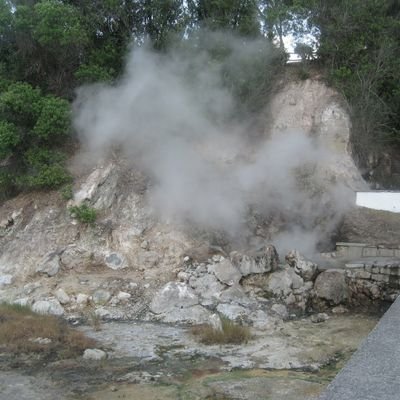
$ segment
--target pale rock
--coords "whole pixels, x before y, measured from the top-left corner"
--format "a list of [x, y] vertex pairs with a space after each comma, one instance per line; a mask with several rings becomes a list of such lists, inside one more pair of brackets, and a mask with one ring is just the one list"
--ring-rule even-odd
[[311, 321], [314, 323], [319, 323], [324, 322], [329, 319], [329, 316], [325, 313], [319, 313], [311, 316]]
[[110, 252], [105, 254], [104, 259], [106, 266], [114, 270], [117, 270], [122, 269], [127, 267], [127, 263], [124, 257], [120, 254], [116, 252]]
[[59, 302], [63, 305], [67, 304], [70, 302], [70, 298], [66, 292], [61, 288], [60, 288], [56, 290], [54, 294]]
[[331, 310], [332, 313], [335, 314], [343, 314], [348, 312], [349, 310], [345, 307], [342, 305], [338, 305], [340, 306], [333, 307]]
[[31, 342], [36, 343], [43, 345], [47, 345], [52, 343], [52, 340], [50, 338], [46, 338], [38, 337], [37, 338], [33, 338], [27, 339]]
[[195, 293], [190, 287], [183, 283], [179, 282], [169, 282], [157, 292], [152, 301], [150, 305], [150, 311], [156, 314], [167, 313], [172, 311], [176, 309], [188, 308], [199, 303], [199, 299]]
[[181, 271], [177, 274], [178, 281], [179, 280], [181, 282], [187, 282], [189, 280], [190, 276], [187, 272]]
[[221, 283], [231, 286], [239, 283], [242, 277], [242, 275], [238, 269], [234, 266], [230, 260], [224, 259], [223, 261], [215, 264], [213, 264], [208, 267], [208, 271], [216, 276]]
[[289, 252], [287, 256], [286, 255], [286, 260], [290, 266], [294, 268], [295, 272], [299, 275], [306, 281], [313, 281], [316, 276], [318, 272], [318, 268], [317, 264], [311, 262], [305, 259], [297, 250], [292, 250], [294, 251]]
[[282, 304], [274, 304], [271, 308], [273, 312], [274, 312], [283, 319], [285, 320], [288, 319], [289, 315], [288, 311], [286, 306]]
[[97, 361], [102, 360], [107, 358], [107, 353], [102, 350], [98, 349], [86, 349], [84, 352], [83, 357], [84, 359], [89, 360], [93, 360]]
[[271, 293], [277, 297], [285, 297], [293, 293], [293, 289], [297, 289], [301, 288], [304, 284], [303, 280], [300, 276], [296, 274], [292, 268], [286, 268], [286, 269], [272, 273], [268, 278], [266, 287], [266, 291]]
[[89, 296], [85, 294], [79, 293], [76, 298], [76, 303], [81, 306], [86, 306], [88, 302], [89, 298]]
[[49, 314], [53, 315], [60, 316], [64, 314], [64, 309], [59, 302], [55, 299], [50, 299], [52, 300], [41, 300], [37, 301], [33, 304], [32, 309], [35, 312], [39, 314]]
[[253, 326], [258, 329], [262, 330], [266, 330], [270, 328], [271, 326], [271, 321], [268, 315], [265, 311], [261, 310], [256, 310], [249, 315], [248, 318], [252, 323]]
[[197, 295], [202, 299], [200, 304], [207, 305], [211, 305], [217, 302], [224, 287], [217, 279], [213, 274], [205, 274], [198, 278], [192, 277], [189, 282], [191, 287], [192, 287]]
[[314, 285], [314, 289], [316, 297], [323, 299], [327, 301], [333, 305], [337, 305], [343, 302], [348, 299], [349, 294], [348, 293], [349, 290], [346, 282], [345, 275], [345, 271], [341, 270], [327, 270], [319, 274], [316, 280]]
[[13, 301], [12, 303], [21, 306], [29, 306], [32, 302], [32, 300], [28, 297], [23, 297], [25, 298], [20, 298]]
[[243, 254], [239, 252], [235, 251], [230, 254], [230, 258], [233, 264], [240, 272], [242, 276], [247, 276], [253, 274], [262, 274], [276, 270], [278, 266], [279, 261], [279, 257], [277, 252], [274, 246], [270, 245], [267, 245], [260, 248], [251, 255]]
[[36, 272], [46, 274], [51, 277], [56, 275], [58, 273], [61, 266], [60, 263], [60, 257], [58, 252], [48, 252], [42, 259], [40, 263], [36, 268]]
[[248, 313], [248, 309], [242, 306], [233, 304], [224, 304], [222, 303], [217, 306], [217, 311], [225, 317], [233, 321], [241, 321], [245, 320]]
[[0, 288], [5, 287], [3, 286], [11, 285], [13, 281], [14, 278], [13, 277], [11, 274], [3, 274], [5, 275], [0, 275]]
[[75, 245], [70, 245], [63, 251], [60, 257], [60, 261], [63, 266], [68, 269], [81, 268], [88, 266], [92, 263], [93, 259], [93, 253], [83, 248], [79, 247]]
[[145, 240], [141, 242], [140, 247], [145, 250], [148, 250], [149, 248], [149, 242]]
[[212, 314], [209, 310], [199, 305], [193, 305], [195, 306], [179, 308], [176, 307], [167, 312], [158, 315], [157, 318], [162, 321], [166, 323], [170, 323], [191, 324], [195, 325], [208, 323]]
[[93, 302], [96, 304], [104, 305], [105, 304], [110, 300], [111, 296], [110, 292], [107, 291], [102, 289], [99, 289], [94, 292], [93, 291], [92, 298]]
[[121, 320], [125, 320], [126, 316], [122, 311], [117, 309], [111, 310], [107, 308], [103, 307], [100, 307], [95, 310], [95, 315], [100, 318], [104, 320], [112, 320], [116, 321]]
[[118, 300], [125, 302], [129, 300], [131, 298], [131, 294], [126, 292], [120, 291], [117, 295]]
[[238, 304], [244, 306], [256, 305], [256, 301], [249, 298], [248, 296], [240, 285], [235, 285], [230, 287], [229, 287], [220, 293], [219, 297], [219, 301], [223, 303], [229, 303]]

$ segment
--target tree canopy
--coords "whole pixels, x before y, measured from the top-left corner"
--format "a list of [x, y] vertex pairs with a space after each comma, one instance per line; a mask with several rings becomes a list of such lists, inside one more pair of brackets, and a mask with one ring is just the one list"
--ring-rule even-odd
[[[367, 147], [391, 145], [400, 143], [400, 3], [396, 0], [231, 0], [21, 0], [16, 1], [0, 0], [0, 179], [1, 197], [29, 188], [57, 187], [70, 180], [63, 167], [64, 156], [62, 150], [71, 138], [69, 101], [73, 99], [75, 88], [82, 84], [102, 81], [112, 82], [121, 74], [129, 47], [151, 41], [155, 51], [166, 52], [171, 47], [197, 37], [202, 30], [225, 32], [244, 38], [257, 38], [266, 43], [260, 47], [260, 53], [278, 49], [275, 59], [279, 65], [284, 49], [284, 37], [289, 34], [299, 37], [297, 49], [306, 63], [311, 57], [325, 69], [328, 82], [341, 90], [348, 101], [353, 117], [355, 147], [361, 162], [367, 156]], [[226, 70], [225, 83], [252, 113], [256, 110], [255, 101], [265, 95], [267, 62], [264, 56], [249, 60], [244, 71]], [[318, 47], [312, 55], [300, 38], [308, 33], [316, 36]], [[226, 56], [230, 51], [215, 51], [215, 58]]]

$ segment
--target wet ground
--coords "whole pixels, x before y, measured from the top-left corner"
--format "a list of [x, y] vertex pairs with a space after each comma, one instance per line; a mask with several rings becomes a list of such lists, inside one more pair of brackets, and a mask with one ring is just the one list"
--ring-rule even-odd
[[378, 316], [355, 315], [346, 314], [335, 316], [320, 324], [313, 324], [309, 318], [285, 322], [276, 321], [267, 331], [253, 331], [253, 338], [246, 344], [239, 345], [209, 346], [198, 344], [188, 328], [148, 323], [104, 323], [99, 332], [90, 327], [81, 327], [86, 333], [99, 341], [99, 346], [107, 351], [108, 359], [98, 361], [78, 359], [53, 362], [42, 360], [12, 360], [0, 354], [0, 399], [15, 400], [59, 399], [64, 400], [168, 399], [197, 400], [215, 399], [274, 400], [297, 400], [316, 399], [377, 322]]

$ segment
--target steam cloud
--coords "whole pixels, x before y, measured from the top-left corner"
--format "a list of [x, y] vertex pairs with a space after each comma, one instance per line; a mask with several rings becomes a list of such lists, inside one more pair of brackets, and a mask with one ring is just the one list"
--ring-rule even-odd
[[[304, 239], [303, 244], [293, 243], [309, 252], [315, 245], [316, 238], [322, 233], [314, 229], [319, 219], [327, 213], [327, 204], [336, 196], [340, 197], [338, 204], [343, 204], [343, 188], [332, 187], [321, 196], [314, 196], [320, 185], [325, 185], [322, 178], [313, 178], [313, 189], [303, 190], [299, 186], [299, 177], [305, 169], [323, 170], [331, 160], [331, 155], [321, 148], [315, 140], [299, 132], [289, 132], [260, 140], [253, 139], [250, 121], [234, 119], [237, 104], [228, 90], [223, 86], [219, 67], [203, 52], [188, 57], [184, 52], [174, 51], [169, 54], [159, 54], [145, 48], [132, 50], [123, 77], [115, 85], [93, 85], [80, 88], [75, 105], [75, 126], [83, 142], [93, 154], [105, 153], [111, 147], [120, 147], [153, 181], [148, 194], [150, 203], [161, 216], [170, 220], [187, 221], [207, 229], [221, 229], [232, 234], [241, 234], [250, 208], [255, 208], [259, 214], [267, 216], [278, 212], [292, 217], [293, 231], [276, 237], [281, 246], [294, 247], [288, 243], [295, 237]], [[252, 52], [259, 51], [259, 45], [240, 46], [235, 43], [231, 46], [232, 54], [228, 61], [239, 67], [241, 59], [251, 60]]]

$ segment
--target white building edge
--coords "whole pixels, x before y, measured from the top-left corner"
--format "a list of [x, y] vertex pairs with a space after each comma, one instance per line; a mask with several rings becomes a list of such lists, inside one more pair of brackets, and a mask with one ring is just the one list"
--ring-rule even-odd
[[362, 207], [378, 210], [387, 211], [396, 213], [400, 213], [400, 192], [394, 191], [366, 191], [362, 192], [356, 192], [356, 205]]

